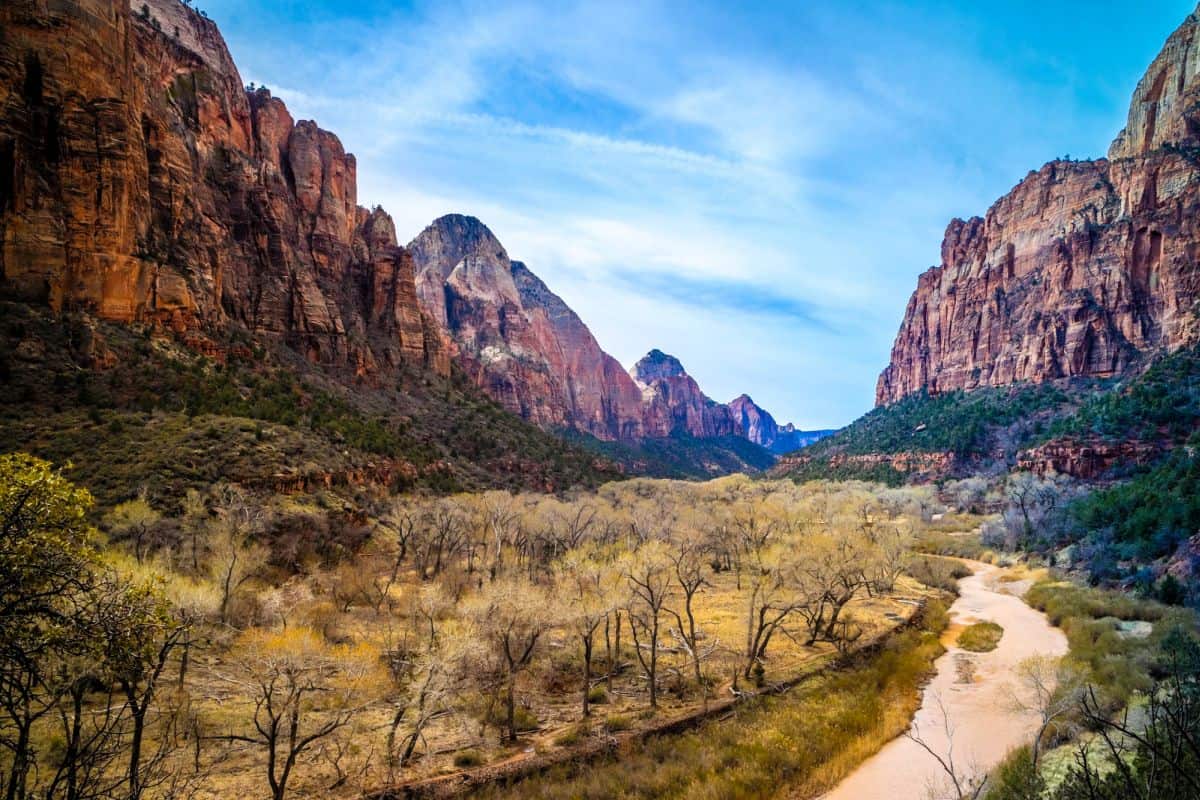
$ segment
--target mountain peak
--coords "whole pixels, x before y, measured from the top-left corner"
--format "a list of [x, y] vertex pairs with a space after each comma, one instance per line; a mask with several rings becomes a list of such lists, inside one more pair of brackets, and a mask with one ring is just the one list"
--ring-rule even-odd
[[427, 268], [436, 267], [444, 280], [457, 264], [470, 255], [476, 255], [507, 264], [508, 256], [503, 247], [489, 228], [476, 217], [456, 213], [442, 216], [430, 223], [407, 247], [412, 251], [416, 263]]
[[1126, 125], [1113, 142], [1108, 155], [1111, 160], [1140, 156], [1167, 145], [1194, 146], [1199, 140], [1200, 114], [1197, 109], [1200, 98], [1200, 60], [1196, 56], [1196, 46], [1200, 37], [1200, 6], [1170, 36], [1139, 82], [1132, 97]]
[[655, 348], [648, 353], [633, 366], [629, 373], [640, 383], [647, 384], [659, 379], [684, 376], [687, 374], [681, 362], [675, 357]]

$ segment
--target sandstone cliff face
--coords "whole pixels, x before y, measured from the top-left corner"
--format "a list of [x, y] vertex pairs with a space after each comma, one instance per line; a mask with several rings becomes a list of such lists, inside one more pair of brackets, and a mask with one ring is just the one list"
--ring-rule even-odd
[[1194, 14], [1174, 33], [1135, 92], [1127, 128], [1116, 138], [1107, 161], [1052, 162], [1031, 174], [980, 218], [952, 221], [943, 242], [941, 264], [921, 275], [896, 338], [890, 363], [880, 376], [875, 399], [881, 406], [923, 389], [934, 392], [1076, 376], [1106, 376], [1121, 372], [1149, 351], [1175, 348], [1191, 340], [1196, 330], [1194, 311], [1200, 292], [1196, 260], [1200, 236], [1200, 128], [1195, 107], [1200, 94], [1200, 27]]
[[760, 407], [746, 394], [742, 394], [729, 403], [729, 408], [734, 420], [735, 429], [746, 438], [765, 447], [770, 448], [779, 435], [779, 427], [774, 419], [770, 414]]
[[661, 437], [682, 431], [697, 437], [711, 437], [735, 434], [734, 416], [729, 407], [712, 400], [703, 393], [694, 379], [686, 373], [681, 363], [674, 357], [654, 348], [630, 369], [629, 374], [640, 388], [645, 406], [644, 416], [647, 435]]
[[[445, 330], [454, 360], [483, 389], [510, 410], [546, 427], [577, 429], [605, 440], [633, 441], [684, 433], [700, 438], [739, 434], [754, 441], [759, 432], [735, 425], [732, 409], [708, 398], [675, 358], [654, 350], [627, 373], [615, 359], [603, 351], [583, 321], [522, 262], [512, 260], [491, 231], [476, 218], [455, 214], [436, 219], [407, 246], [415, 265], [417, 293], [423, 310]], [[776, 430], [774, 419], [758, 409], [772, 431]]]
[[641, 393], [614, 358], [604, 352], [581, 319], [521, 262], [512, 261], [490, 230], [474, 217], [448, 215], [433, 222], [408, 245], [417, 269], [417, 291], [424, 310], [446, 330], [457, 362], [493, 397], [513, 411], [541, 425], [577, 429], [607, 440], [635, 440], [643, 435]]
[[171, 328], [207, 350], [235, 327], [292, 346], [313, 362], [352, 369], [359, 377], [402, 364], [448, 370], [448, 358], [417, 304], [411, 257], [397, 245], [391, 221], [380, 209], [371, 212], [356, 206], [356, 164], [334, 135], [309, 122], [294, 122], [282, 102], [262, 90], [248, 94], [215, 25], [175, 0], [126, 3], [119, 0], [10, 0], [0, 6], [0, 297], [87, 311], [109, 320], [143, 322]]

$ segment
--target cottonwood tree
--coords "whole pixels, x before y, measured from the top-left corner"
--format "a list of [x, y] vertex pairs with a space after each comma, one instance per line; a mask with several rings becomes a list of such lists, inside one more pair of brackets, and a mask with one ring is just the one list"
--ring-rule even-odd
[[128, 540], [132, 545], [135, 558], [138, 563], [142, 563], [147, 553], [147, 541], [153, 528], [161, 522], [162, 514], [153, 508], [147, 500], [143, 490], [137, 498], [117, 504], [104, 518], [104, 526], [119, 540]]
[[441, 498], [424, 507], [419, 524], [411, 539], [414, 562], [418, 577], [423, 581], [435, 578], [443, 569], [447, 561], [459, 551], [464, 541], [466, 524], [465, 516], [459, 502], [453, 498]]
[[705, 572], [709, 554], [704, 534], [691, 524], [678, 530], [670, 545], [669, 556], [671, 560], [675, 583], [682, 599], [682, 612], [668, 607], [668, 613], [676, 620], [676, 627], [673, 632], [690, 659], [697, 687], [702, 692], [705, 708], [708, 703], [708, 691], [702, 672], [701, 662], [716, 648], [717, 643], [710, 645], [707, 651], [702, 650], [696, 616], [695, 597], [709, 584]]
[[741, 589], [746, 611], [746, 633], [741, 676], [749, 680], [757, 670], [761, 670], [771, 641], [795, 614], [808, 611], [821, 596], [810, 593], [799, 575], [804, 552], [794, 540], [772, 541], [763, 537], [752, 544], [747, 540]]
[[492, 688], [496, 690], [504, 707], [504, 739], [515, 743], [518, 734], [516, 720], [516, 687], [519, 676], [530, 666], [543, 636], [552, 624], [550, 604], [543, 588], [516, 576], [507, 576], [487, 584], [480, 593], [467, 601], [465, 611], [474, 628], [474, 635], [483, 647], [484, 673], [495, 676], [495, 683]]
[[281, 634], [252, 630], [242, 636], [238, 648], [240, 656], [236, 671], [219, 676], [253, 704], [245, 732], [233, 731], [215, 738], [249, 744], [262, 749], [265, 755], [265, 778], [273, 800], [283, 800], [300, 758], [318, 743], [350, 723], [354, 716], [374, 700], [373, 657], [369, 653], [345, 646], [328, 646], [312, 629], [294, 628]]
[[630, 598], [626, 609], [636, 654], [648, 684], [649, 702], [652, 709], [658, 706], [657, 682], [660, 641], [660, 630], [664, 609], [673, 596], [673, 567], [668, 547], [662, 542], [648, 541], [624, 559], [623, 570]]
[[393, 772], [406, 766], [412, 759], [428, 725], [438, 716], [450, 710], [450, 702], [459, 692], [463, 662], [470, 642], [446, 623], [453, 604], [436, 585], [426, 585], [413, 595], [409, 615], [410, 626], [402, 643], [389, 651], [389, 666], [395, 689], [392, 699], [393, 711], [388, 729], [386, 749], [388, 766]]
[[[168, 776], [163, 770], [174, 741], [171, 732], [172, 713], [155, 707], [165, 679], [165, 672], [175, 653], [183, 647], [190, 634], [190, 623], [176, 615], [167, 600], [155, 586], [120, 582], [109, 590], [115, 597], [112, 611], [103, 621], [102, 632], [106, 646], [106, 660], [122, 695], [129, 722], [126, 779], [126, 796], [131, 800], [139, 799], [148, 788], [163, 783]], [[158, 710], [159, 736], [148, 753], [145, 746], [152, 719], [151, 712]]]
[[23, 454], [0, 455], [0, 745], [7, 754], [3, 787], [6, 800], [29, 797], [29, 776], [35, 765], [34, 725], [55, 709], [59, 694], [54, 675], [56, 663], [81, 654], [89, 640], [82, 632], [98, 562], [86, 516], [93, 503], [90, 493], [74, 486], [46, 462]]
[[571, 631], [581, 645], [583, 668], [581, 695], [583, 717], [590, 716], [589, 694], [592, 680], [592, 662], [596, 635], [600, 625], [606, 621], [619, 602], [620, 574], [608, 554], [596, 548], [581, 548], [567, 553], [555, 567], [555, 596], [565, 607], [565, 616]]
[[808, 646], [821, 639], [834, 640], [838, 629], [839, 618], [843, 610], [868, 583], [867, 571], [871, 562], [871, 554], [865, 540], [856, 532], [838, 532], [827, 529], [805, 537], [805, 559], [799, 570], [801, 578], [806, 586], [806, 594], [814, 600], [806, 607], [805, 615], [809, 630]]
[[935, 760], [946, 782], [942, 787], [934, 783], [928, 787], [927, 796], [932, 800], [980, 800], [988, 786], [988, 775], [973, 763], [963, 764], [955, 754], [955, 727], [939, 694], [934, 699], [942, 720], [942, 728], [939, 738], [944, 738], [944, 744], [931, 737], [925, 737], [916, 720], [903, 735]]
[[266, 523], [265, 515], [260, 506], [246, 493], [237, 486], [219, 486], [216, 515], [209, 523], [209, 531], [211, 552], [209, 556], [209, 573], [220, 594], [219, 621], [228, 625], [231, 603], [248, 582], [255, 578], [268, 559], [268, 552], [265, 547], [252, 541], [254, 536], [261, 533]]
[[1012, 695], [1012, 706], [1015, 711], [1037, 714], [1039, 726], [1031, 746], [1032, 767], [1037, 768], [1042, 748], [1048, 734], [1054, 729], [1069, 722], [1071, 714], [1077, 709], [1085, 691], [1082, 676], [1060, 658], [1042, 655], [1035, 655], [1024, 660], [1017, 666], [1016, 673], [1018, 685]]

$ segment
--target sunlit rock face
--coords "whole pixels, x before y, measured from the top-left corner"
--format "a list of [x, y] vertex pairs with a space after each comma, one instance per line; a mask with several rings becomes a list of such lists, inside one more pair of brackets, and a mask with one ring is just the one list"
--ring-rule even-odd
[[1193, 14], [1170, 38], [1134, 93], [1127, 126], [1113, 143], [1107, 160], [1051, 162], [1027, 177], [980, 218], [952, 221], [945, 234], [940, 264], [920, 276], [893, 347], [891, 361], [878, 380], [876, 402], [886, 405], [923, 388], [934, 392], [1076, 376], [1106, 376], [1120, 373], [1148, 352], [1175, 348], [1192, 340], [1196, 329], [1194, 313], [1200, 285], [1196, 264], [1200, 216], [1200, 25]]
[[606, 440], [634, 440], [643, 436], [641, 392], [617, 361], [603, 351], [583, 321], [523, 263], [512, 260], [490, 230], [476, 218], [450, 214], [433, 222], [407, 246], [415, 261], [417, 291], [422, 307], [446, 332], [456, 362], [478, 385], [509, 409], [541, 425], [576, 429]]
[[435, 221], [405, 249], [387, 212], [357, 205], [357, 164], [335, 135], [293, 115], [266, 89], [247, 90], [214, 23], [176, 0], [9, 0], [0, 4], [0, 297], [173, 331], [198, 351], [220, 358], [241, 333], [291, 348], [310, 361], [359, 379], [383, 381], [400, 368], [427, 368], [448, 376], [453, 362], [504, 406], [545, 427], [575, 429], [612, 441], [685, 433], [720, 436], [736, 430], [729, 409], [708, 399], [681, 369], [641, 385], [601, 348], [581, 319], [524, 264], [512, 260], [486, 226], [472, 217], [453, 215]]
[[0, 296], [48, 305], [55, 310], [84, 310], [109, 320], [142, 322], [175, 329], [203, 347], [222, 340], [232, 326], [287, 344], [314, 362], [347, 368], [362, 377], [403, 365], [449, 370], [435, 327], [421, 317], [410, 256], [398, 246], [390, 217], [356, 205], [356, 164], [336, 136], [307, 121], [294, 122], [283, 103], [264, 90], [247, 92], [215, 24], [175, 0], [58, 0], [8, 0], [0, 5]]
[[683, 431], [695, 437], [707, 437], [731, 435], [735, 433], [734, 416], [729, 407], [714, 401], [703, 393], [696, 382], [684, 369], [678, 359], [656, 349], [649, 352], [630, 369], [630, 374], [641, 390], [645, 405], [644, 419], [648, 435], [664, 436]]

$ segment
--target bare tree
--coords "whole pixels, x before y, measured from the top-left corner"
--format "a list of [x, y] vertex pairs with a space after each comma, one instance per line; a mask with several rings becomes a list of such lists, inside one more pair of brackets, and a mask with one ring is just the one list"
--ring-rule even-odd
[[571, 630], [580, 643], [582, 651], [583, 671], [581, 695], [582, 716], [590, 716], [589, 693], [591, 688], [593, 652], [598, 629], [616, 607], [619, 573], [603, 552], [576, 550], [567, 553], [555, 569], [555, 584], [558, 596], [563, 600]]
[[364, 658], [344, 647], [330, 648], [311, 630], [294, 628], [284, 633], [270, 634], [254, 631], [247, 634], [241, 648], [244, 656], [237, 673], [221, 676], [253, 703], [248, 732], [231, 732], [214, 738], [246, 743], [262, 748], [266, 754], [265, 776], [273, 800], [283, 800], [300, 757], [316, 744], [348, 724], [356, 713], [374, 700], [369, 682], [364, 679], [370, 670]]
[[485, 586], [480, 595], [471, 599], [467, 606], [467, 612], [484, 647], [489, 669], [498, 679], [498, 688], [504, 707], [504, 733], [507, 740], [514, 743], [517, 739], [516, 706], [516, 687], [518, 678], [531, 664], [540, 640], [551, 624], [549, 603], [542, 588], [514, 576], [500, 579]]
[[934, 694], [934, 700], [942, 719], [942, 733], [945, 739], [945, 748], [940, 747], [923, 736], [915, 719], [909, 730], [904, 733], [905, 738], [911, 740], [934, 759], [949, 783], [944, 787], [940, 787], [935, 784], [928, 787], [928, 800], [977, 800], [982, 797], [988, 781], [988, 776], [973, 764], [963, 765], [957, 762], [954, 750], [955, 729], [940, 695]]
[[1068, 723], [1071, 713], [1078, 707], [1084, 692], [1081, 676], [1058, 658], [1042, 655], [1036, 655], [1022, 661], [1017, 667], [1018, 688], [1012, 692], [1012, 703], [1014, 711], [1036, 714], [1040, 723], [1031, 747], [1033, 767], [1037, 767], [1042, 747], [1048, 733], [1058, 727]]
[[657, 682], [661, 619], [665, 607], [672, 594], [672, 565], [667, 548], [663, 543], [648, 541], [626, 558], [624, 571], [631, 597], [627, 610], [631, 633], [634, 639], [635, 652], [648, 684], [650, 708], [658, 708]]

